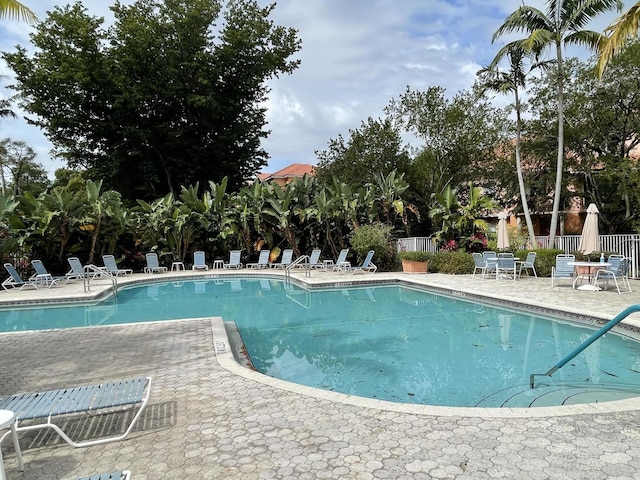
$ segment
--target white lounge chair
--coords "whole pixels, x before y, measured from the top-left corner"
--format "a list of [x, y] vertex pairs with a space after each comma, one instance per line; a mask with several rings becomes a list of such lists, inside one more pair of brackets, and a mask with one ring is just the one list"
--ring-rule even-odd
[[247, 263], [245, 267], [252, 269], [258, 269], [269, 268], [270, 265], [269, 260], [270, 251], [268, 249], [264, 249], [260, 251], [259, 257], [257, 263]]
[[31, 280], [23, 280], [22, 278], [15, 268], [11, 263], [5, 263], [4, 266], [10, 276], [2, 282], [2, 287], [6, 290], [10, 289], [8, 287], [21, 289], [28, 286], [38, 289], [38, 286], [36, 282]]
[[348, 248], [341, 250], [335, 262], [331, 267], [334, 271], [341, 271], [341, 269], [350, 268], [352, 264], [346, 260], [349, 252]]
[[65, 276], [67, 280], [83, 279], [88, 276], [95, 277], [99, 272], [94, 272], [91, 274], [85, 271], [85, 269], [83, 265], [78, 257], [69, 257], [67, 260], [69, 264], [70, 269]]
[[48, 271], [41, 260], [36, 259], [31, 261], [31, 263], [35, 271], [35, 273], [28, 279], [37, 283], [45, 285], [49, 288], [57, 284], [63, 280], [67, 280], [65, 276], [54, 276], [50, 273]]
[[[148, 402], [151, 388], [151, 377], [140, 377], [130, 379], [78, 387], [70, 387], [34, 393], [17, 394], [0, 399], [0, 409], [9, 410], [15, 413], [15, 432], [52, 428], [62, 439], [70, 445], [77, 448], [107, 443], [121, 440], [127, 437], [136, 424]], [[75, 441], [62, 429], [68, 425], [64, 419], [57, 424], [58, 417], [79, 414], [107, 413], [137, 407], [138, 411], [132, 417], [124, 432], [111, 436], [91, 440]], [[23, 461], [19, 446], [15, 451], [20, 468], [23, 469]], [[0, 446], [4, 439], [11, 431], [0, 437]]]
[[192, 270], [208, 270], [209, 268], [207, 264], [206, 263], [205, 256], [205, 252], [203, 251], [196, 251], [195, 250], [193, 259], [194, 257], [192, 268]]
[[555, 266], [552, 266], [551, 278], [552, 282], [552, 287], [557, 286], [557, 279], [570, 279], [573, 284], [573, 280], [575, 273], [575, 267], [573, 264], [575, 261], [575, 255], [569, 254], [560, 254], [556, 256], [556, 262]]
[[131, 472], [127, 470], [117, 471], [91, 475], [92, 476], [80, 477], [75, 480], [130, 480], [131, 476]]
[[367, 273], [365, 272], [374, 273], [377, 271], [377, 267], [372, 261], [373, 255], [374, 257], [375, 251], [371, 249], [367, 254], [364, 260], [360, 266], [351, 267], [347, 267], [340, 269], [340, 272], [344, 274], [344, 273], [349, 272], [353, 274], [358, 273]]
[[293, 250], [291, 249], [285, 249], [282, 253], [282, 257], [280, 262], [271, 264], [272, 267], [277, 268], [285, 268], [292, 263], [293, 257]]
[[120, 269], [117, 265], [116, 258], [112, 255], [103, 255], [102, 257], [106, 271], [110, 274], [114, 276], [125, 275], [129, 275], [133, 273], [133, 269], [124, 268], [126, 269]]
[[154, 252], [150, 252], [145, 255], [146, 261], [146, 265], [144, 268], [144, 273], [164, 273], [168, 271], [167, 267], [161, 266], [159, 264], [159, 260], [157, 254]]
[[323, 268], [323, 264], [320, 261], [321, 250], [319, 249], [313, 249], [311, 254], [309, 257], [309, 268], [316, 269], [318, 269]]
[[230, 253], [230, 258], [228, 263], [224, 263], [223, 267], [226, 269], [238, 269], [243, 267], [242, 263], [241, 262], [241, 250], [232, 250]]

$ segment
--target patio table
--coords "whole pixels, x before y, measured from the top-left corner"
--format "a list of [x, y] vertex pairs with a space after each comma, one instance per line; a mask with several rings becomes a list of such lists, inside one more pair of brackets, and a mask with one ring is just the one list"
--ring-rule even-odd
[[[568, 262], [567, 264], [575, 267], [576, 273], [573, 285], [573, 289], [593, 291], [601, 290], [594, 282], [595, 278], [594, 273], [596, 271], [591, 269], [603, 269], [612, 264], [605, 262], [574, 261], [576, 262]], [[576, 287], [578, 280], [582, 281], [586, 277], [588, 281], [587, 284]], [[587, 274], [578, 273], [578, 267], [587, 268]]]

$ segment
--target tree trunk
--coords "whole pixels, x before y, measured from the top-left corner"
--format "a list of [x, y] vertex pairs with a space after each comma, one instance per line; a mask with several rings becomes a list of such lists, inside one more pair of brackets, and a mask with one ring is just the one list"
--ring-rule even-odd
[[558, 67], [557, 107], [558, 111], [558, 149], [557, 158], [556, 177], [553, 206], [550, 229], [549, 240], [549, 248], [555, 248], [555, 240], [559, 214], [560, 202], [562, 194], [562, 189], [564, 150], [564, 116], [563, 93], [564, 73], [562, 59], [561, 43], [557, 42], [556, 47]]

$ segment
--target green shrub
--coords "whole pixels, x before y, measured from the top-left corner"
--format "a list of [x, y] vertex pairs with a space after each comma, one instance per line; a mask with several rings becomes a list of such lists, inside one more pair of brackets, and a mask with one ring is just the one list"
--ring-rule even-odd
[[424, 262], [428, 262], [432, 259], [434, 254], [429, 252], [419, 251], [410, 251], [408, 252], [400, 252], [399, 255], [400, 259], [410, 261]]
[[357, 254], [359, 263], [364, 259], [369, 250], [375, 250], [373, 262], [382, 270], [389, 270], [390, 265], [393, 265], [395, 258], [395, 250], [392, 246], [391, 227], [378, 223], [360, 226], [353, 231], [350, 237], [350, 244], [352, 248]]
[[469, 274], [473, 272], [474, 268], [474, 261], [472, 255], [468, 253], [459, 251], [443, 251], [434, 254], [429, 266], [429, 271], [434, 273], [457, 274]]

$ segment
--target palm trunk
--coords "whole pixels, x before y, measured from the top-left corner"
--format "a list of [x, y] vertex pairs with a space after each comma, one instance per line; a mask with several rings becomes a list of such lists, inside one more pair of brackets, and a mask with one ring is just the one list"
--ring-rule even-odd
[[561, 45], [558, 41], [556, 45], [558, 68], [557, 106], [558, 112], [558, 147], [557, 160], [556, 177], [553, 206], [550, 229], [549, 242], [549, 248], [555, 248], [555, 240], [559, 214], [560, 202], [562, 194], [562, 186], [564, 151], [564, 116], [563, 93], [564, 73], [562, 59]]
[[520, 103], [517, 85], [514, 92], [515, 96], [516, 120], [516, 141], [515, 150], [517, 174], [521, 199], [524, 214], [528, 232], [529, 240], [529, 244], [531, 248], [535, 248], [535, 233], [529, 209], [524, 180], [522, 171], [520, 151], [521, 133], [522, 128], [520, 107]]

